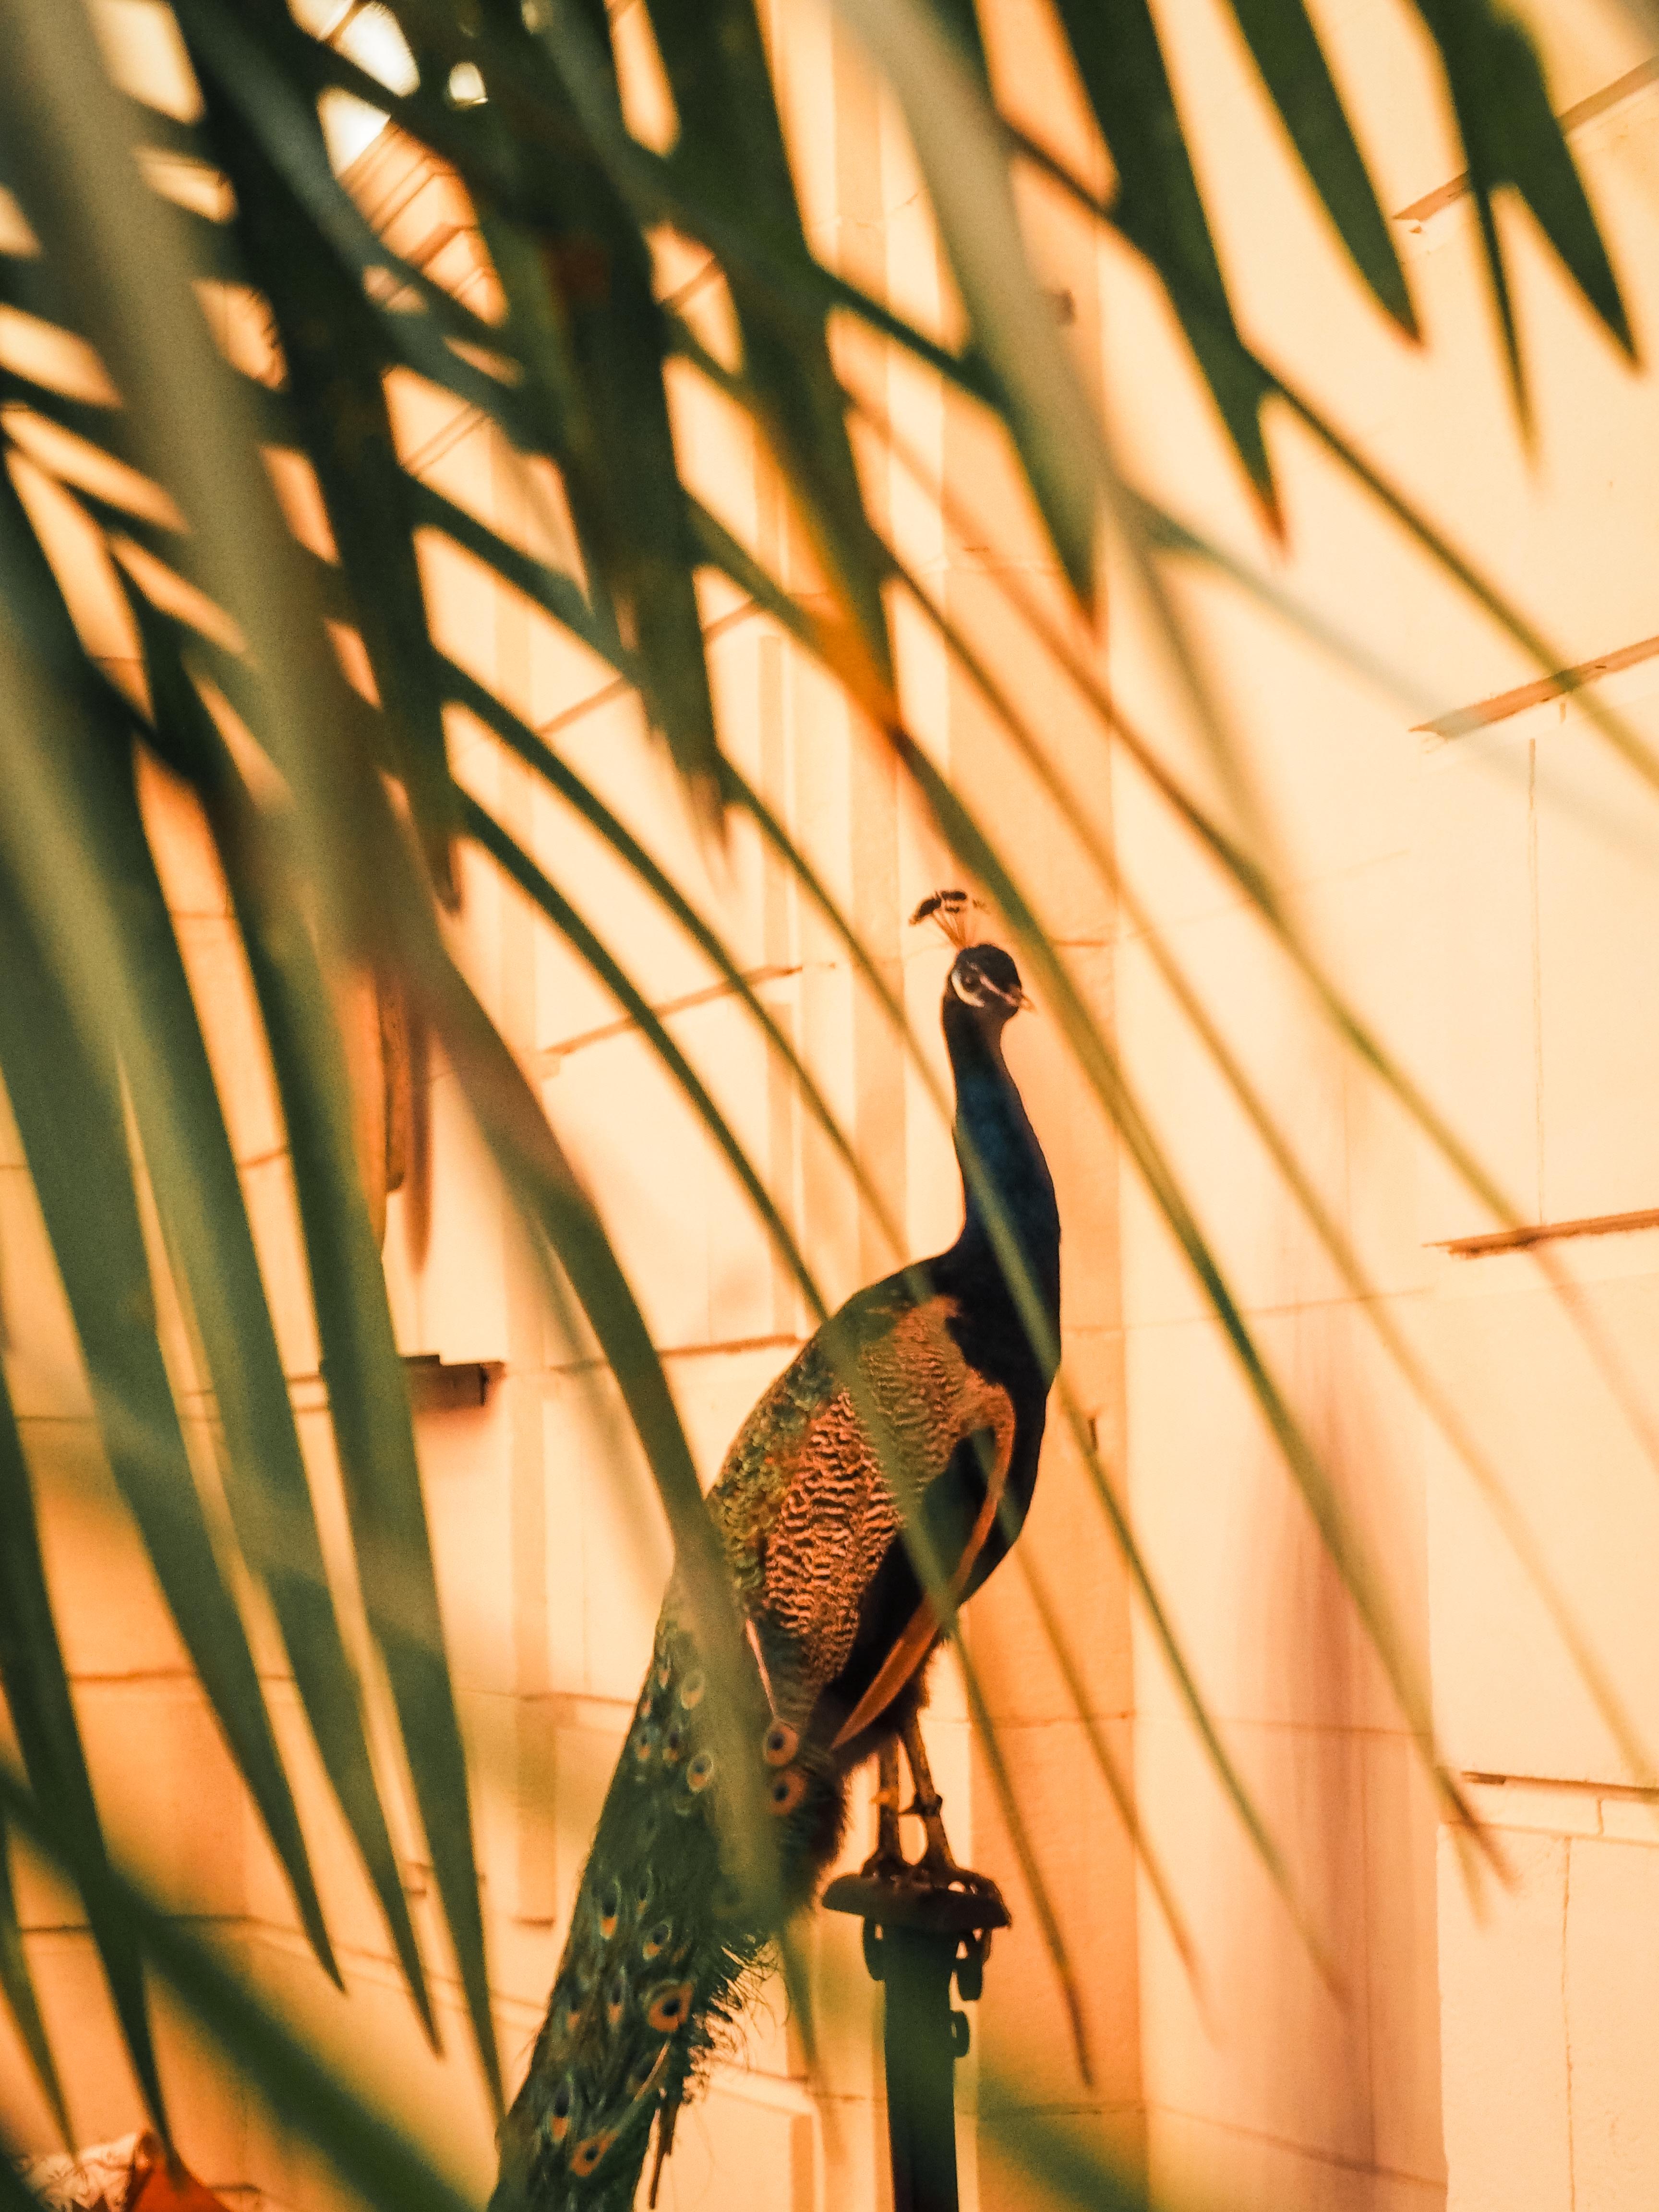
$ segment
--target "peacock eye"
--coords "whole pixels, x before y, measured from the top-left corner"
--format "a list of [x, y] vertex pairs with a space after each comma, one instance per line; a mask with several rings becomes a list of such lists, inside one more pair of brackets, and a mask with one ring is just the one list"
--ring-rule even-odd
[[695, 1709], [703, 1698], [706, 1687], [705, 1677], [701, 1671], [696, 1671], [686, 1678], [680, 1688], [679, 1696], [682, 1705], [688, 1711]]
[[674, 1984], [665, 1984], [652, 1992], [647, 2002], [647, 2024], [653, 2032], [672, 2035], [690, 2015], [693, 1990], [690, 1981]]
[[715, 1765], [714, 1754], [706, 1750], [697, 1753], [690, 1762], [686, 1771], [687, 1787], [694, 1794], [698, 1794], [707, 1788], [714, 1778]]
[[609, 2025], [614, 2028], [619, 2022], [625, 2009], [629, 1991], [629, 1984], [625, 1972], [619, 1968], [611, 1982], [606, 1993], [606, 2013]]
[[799, 1736], [796, 1730], [784, 1721], [774, 1721], [763, 1739], [763, 1757], [768, 1765], [777, 1766], [787, 1765], [794, 1756], [799, 1746]]
[[614, 2131], [606, 2131], [586, 2138], [576, 2145], [569, 2154], [568, 2164], [571, 2172], [582, 2179], [593, 2172], [615, 2140]]
[[647, 1960], [653, 1960], [665, 1949], [672, 1938], [672, 1923], [665, 1918], [658, 1922], [647, 1933], [641, 1942], [642, 1956]]
[[657, 1750], [658, 1733], [655, 1728], [647, 1723], [635, 1728], [631, 1739], [631, 1747], [634, 1759], [638, 1765], [642, 1766], [649, 1763]]
[[806, 1777], [797, 1768], [778, 1774], [769, 1786], [769, 1808], [775, 1816], [782, 1817], [793, 1811], [799, 1804], [806, 1791]]

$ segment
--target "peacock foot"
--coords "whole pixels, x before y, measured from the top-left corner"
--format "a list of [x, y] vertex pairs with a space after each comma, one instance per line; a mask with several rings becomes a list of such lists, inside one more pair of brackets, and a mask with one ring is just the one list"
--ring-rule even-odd
[[903, 1856], [899, 1827], [900, 1800], [896, 1743], [889, 1741], [878, 1751], [878, 1779], [874, 1798], [878, 1816], [876, 1850], [860, 1869], [860, 1880], [886, 1883], [901, 1882], [908, 1878], [908, 1863]]

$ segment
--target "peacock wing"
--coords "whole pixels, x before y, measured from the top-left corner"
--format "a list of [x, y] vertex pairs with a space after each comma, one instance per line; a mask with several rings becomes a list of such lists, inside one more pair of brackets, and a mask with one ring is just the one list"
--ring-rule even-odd
[[[756, 1564], [760, 1613], [771, 1637], [781, 1637], [791, 1652], [800, 1711], [789, 1714], [797, 1725], [832, 1684], [848, 1709], [863, 1706], [878, 1682], [882, 1692], [860, 1728], [896, 1695], [932, 1647], [938, 1625], [908, 1557], [898, 1490], [907, 1491], [948, 1585], [960, 1595], [990, 1539], [1012, 1451], [1016, 1417], [1009, 1392], [968, 1363], [951, 1329], [957, 1307], [948, 1296], [886, 1296], [886, 1285], [864, 1296], [836, 1345], [822, 1331], [797, 1364], [811, 1370], [791, 1397], [796, 1417], [770, 1429], [767, 1525]], [[885, 1462], [863, 1415], [872, 1407], [889, 1443]]]

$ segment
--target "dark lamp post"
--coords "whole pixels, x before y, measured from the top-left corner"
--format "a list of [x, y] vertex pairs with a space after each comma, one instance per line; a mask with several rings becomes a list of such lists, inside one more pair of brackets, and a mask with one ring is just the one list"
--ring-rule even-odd
[[1009, 1916], [995, 1882], [977, 1874], [888, 1859], [880, 1868], [833, 1881], [822, 1897], [824, 1908], [862, 1917], [864, 1956], [871, 1976], [884, 1987], [884, 2051], [894, 2212], [957, 2212], [953, 2065], [969, 2049], [968, 2015], [952, 2008], [952, 1989], [964, 2002], [978, 1999], [993, 1929], [1009, 1925]]

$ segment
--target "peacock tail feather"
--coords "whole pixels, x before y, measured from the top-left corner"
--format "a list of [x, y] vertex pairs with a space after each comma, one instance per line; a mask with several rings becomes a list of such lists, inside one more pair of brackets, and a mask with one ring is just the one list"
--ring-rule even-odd
[[[754, 1919], [722, 1856], [718, 1814], [723, 1782], [705, 1675], [690, 1638], [677, 1624], [671, 1590], [631, 1728], [602, 1808], [553, 1991], [525, 2083], [502, 2131], [496, 2212], [624, 2212], [632, 2206], [653, 2117], [661, 2115], [665, 2149], [675, 2114], [743, 2012], [757, 1967], [775, 1929]], [[786, 1905], [799, 1903], [840, 1842], [845, 1790], [832, 1760], [806, 1750], [797, 1726], [774, 1716], [757, 1732], [752, 1753], [763, 1800], [775, 1820]]]

